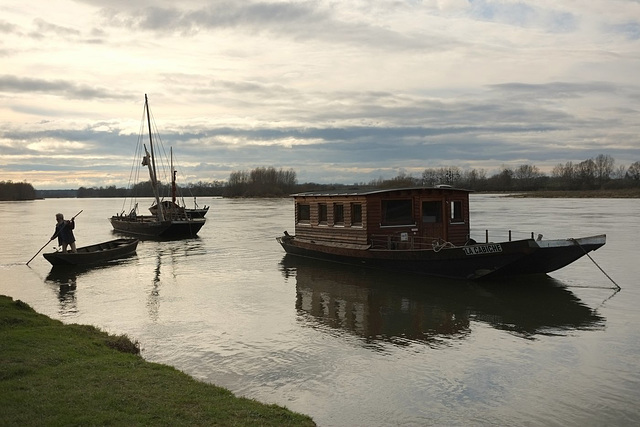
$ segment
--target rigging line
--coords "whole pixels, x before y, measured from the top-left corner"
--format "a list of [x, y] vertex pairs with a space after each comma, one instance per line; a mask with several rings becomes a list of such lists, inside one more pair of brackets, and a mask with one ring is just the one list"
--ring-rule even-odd
[[168, 165], [166, 164], [168, 161], [168, 157], [165, 146], [159, 131], [153, 114], [149, 108], [148, 114], [150, 118], [151, 126], [154, 137], [158, 151], [159, 156], [155, 159], [161, 164], [160, 171], [160, 175], [162, 179], [166, 183], [168, 179], [167, 172]]
[[165, 197], [164, 191], [165, 191], [166, 184], [162, 184], [167, 181], [166, 162], [165, 158], [166, 156], [166, 151], [158, 130], [154, 115], [147, 102], [145, 111], [147, 116], [142, 118], [145, 119], [148, 126], [148, 131], [152, 134], [148, 136], [153, 139], [153, 144], [157, 153], [154, 157], [156, 162], [159, 166], [154, 172], [156, 174], [156, 178], [158, 182], [157, 192], [160, 199], [163, 200]]
[[138, 185], [142, 182], [140, 181], [141, 165], [141, 158], [143, 157], [144, 139], [144, 127], [145, 109], [143, 106], [142, 116], [140, 122], [140, 126], [133, 161], [134, 166], [135, 164], [135, 174], [132, 183], [130, 184], [129, 211], [132, 211], [135, 207], [138, 195], [137, 193], [139, 189]]
[[137, 138], [133, 157], [131, 162], [131, 166], [128, 184], [126, 189], [129, 194], [125, 195], [123, 200], [121, 212], [125, 212], [125, 206], [128, 200], [129, 204], [128, 209], [130, 211], [136, 198], [135, 189], [136, 191], [135, 185], [139, 183], [140, 167], [138, 163], [138, 159], [142, 149], [142, 139], [144, 135], [144, 126], [145, 108], [143, 105], [142, 113], [142, 117], [140, 121], [140, 126], [137, 134]]
[[[172, 171], [169, 160], [172, 156], [167, 153], [166, 147], [158, 129], [153, 114], [151, 114], [152, 128], [153, 126], [156, 141], [158, 141], [159, 151], [162, 150], [162, 155], [159, 160], [162, 166], [161, 171], [163, 179], [167, 184], [163, 186], [166, 193], [162, 195], [168, 197], [171, 195], [171, 186], [169, 185], [173, 180]], [[183, 195], [179, 185], [177, 185], [177, 195], [183, 199]], [[175, 154], [173, 154], [174, 164], [174, 170], [179, 170], [176, 166], [177, 162], [177, 158]]]
[[[129, 178], [126, 188], [126, 192], [130, 192], [132, 188], [134, 180], [134, 176], [136, 172], [136, 166], [135, 161], [136, 161], [138, 145], [139, 141], [140, 130], [139, 130], [135, 148], [134, 149], [134, 155], [131, 164]], [[125, 206], [129, 198], [126, 194], [122, 202], [121, 213], [125, 213]]]
[[[173, 157], [174, 161], [174, 169], [179, 172], [180, 177], [182, 178], [182, 182], [186, 183], [186, 176], [182, 173], [182, 169], [177, 157], [174, 153]], [[180, 186], [176, 185], [177, 192], [178, 196], [182, 199], [182, 203], [185, 204], [184, 199], [184, 195], [182, 190]], [[186, 186], [186, 188], [189, 192], [192, 198], [194, 195], [189, 186]]]
[[[155, 117], [150, 109], [148, 111], [151, 123], [151, 127], [154, 135], [154, 140], [158, 149], [159, 155], [155, 158], [161, 165], [159, 173], [161, 178], [161, 182], [167, 183], [161, 186], [161, 190], [165, 192], [162, 196], [162, 198], [171, 196], [171, 188], [169, 184], [173, 181], [172, 171], [170, 167], [169, 160], [171, 156], [167, 152], [163, 139], [159, 131]], [[182, 199], [184, 205], [184, 194], [178, 185], [178, 196]], [[179, 176], [184, 176], [181, 171]], [[174, 167], [177, 162], [178, 161], [174, 161]], [[176, 159], [175, 154], [172, 158]], [[179, 168], [173, 167], [177, 170]]]
[[618, 291], [622, 289], [598, 264], [587, 252], [581, 244], [576, 240], [572, 238], [568, 240], [572, 241], [582, 249], [585, 254], [600, 270], [616, 287]]

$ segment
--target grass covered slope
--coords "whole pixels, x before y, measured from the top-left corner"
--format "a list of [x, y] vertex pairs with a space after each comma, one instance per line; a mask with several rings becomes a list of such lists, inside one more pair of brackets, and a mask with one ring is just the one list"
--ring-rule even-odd
[[216, 425], [305, 426], [315, 425], [311, 418], [295, 413], [276, 405], [266, 405], [250, 399], [236, 397], [228, 390], [198, 381], [169, 366], [147, 362], [139, 356], [139, 347], [125, 336], [112, 336], [91, 326], [67, 325], [37, 313], [25, 303], [0, 295], [0, 409], [0, 425], [157, 425], [212, 426]]

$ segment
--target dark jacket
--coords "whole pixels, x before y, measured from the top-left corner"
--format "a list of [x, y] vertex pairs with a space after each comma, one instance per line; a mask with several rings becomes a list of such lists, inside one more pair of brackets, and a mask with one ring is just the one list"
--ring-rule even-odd
[[75, 242], [75, 238], [72, 230], [75, 228], [75, 222], [72, 220], [65, 220], [60, 223], [57, 223], [55, 229], [54, 237], [58, 236], [58, 244], [62, 245], [65, 243], [69, 244]]

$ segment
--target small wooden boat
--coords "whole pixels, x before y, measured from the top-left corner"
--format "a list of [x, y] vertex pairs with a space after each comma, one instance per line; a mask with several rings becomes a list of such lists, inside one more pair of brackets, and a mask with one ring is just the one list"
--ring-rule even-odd
[[139, 239], [127, 239], [121, 238], [88, 246], [77, 248], [77, 252], [62, 252], [44, 253], [43, 255], [53, 266], [64, 265], [93, 265], [103, 263], [112, 260], [126, 257], [135, 254]]
[[276, 239], [288, 254], [377, 268], [470, 280], [530, 274], [545, 274], [564, 267], [606, 244], [606, 235], [600, 235], [573, 239], [543, 240], [541, 235], [521, 240], [489, 241], [478, 243], [470, 238], [469, 205], [469, 191], [445, 186], [431, 188], [418, 188], [359, 190], [299, 193], [293, 195], [295, 203], [295, 236], [286, 232]]

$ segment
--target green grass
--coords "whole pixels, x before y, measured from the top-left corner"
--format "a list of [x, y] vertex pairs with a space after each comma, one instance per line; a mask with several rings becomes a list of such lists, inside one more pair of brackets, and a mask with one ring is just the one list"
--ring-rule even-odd
[[167, 365], [146, 362], [139, 354], [139, 346], [127, 337], [110, 335], [91, 326], [73, 324], [67, 325], [37, 313], [24, 302], [0, 295], [0, 425], [9, 426], [46, 425], [50, 426], [89, 425], [246, 426], [315, 426], [310, 417], [292, 412], [280, 406], [263, 404], [250, 399], [236, 397], [228, 390], [201, 382]]

